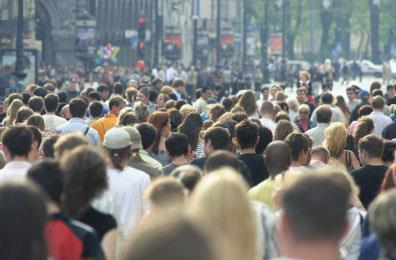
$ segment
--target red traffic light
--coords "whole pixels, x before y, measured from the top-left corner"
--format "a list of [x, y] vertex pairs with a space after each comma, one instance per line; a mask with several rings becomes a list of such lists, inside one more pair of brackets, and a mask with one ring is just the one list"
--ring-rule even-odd
[[139, 17], [138, 19], [138, 23], [143, 24], [141, 23], [145, 23], [145, 18], [143, 17]]
[[139, 49], [144, 49], [144, 43], [142, 42], [141, 41], [138, 45]]

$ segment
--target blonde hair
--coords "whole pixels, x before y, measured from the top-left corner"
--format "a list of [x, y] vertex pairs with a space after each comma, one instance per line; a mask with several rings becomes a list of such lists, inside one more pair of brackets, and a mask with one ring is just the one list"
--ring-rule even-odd
[[308, 105], [304, 104], [300, 105], [298, 108], [298, 112], [308, 112], [309, 114], [310, 110], [310, 109]]
[[160, 177], [150, 184], [150, 185], [146, 191], [146, 196], [155, 207], [164, 211], [173, 213], [177, 212], [181, 212], [183, 211], [185, 199], [184, 188], [181, 183], [178, 182], [175, 178], [171, 177]]
[[340, 123], [336, 122], [338, 123], [333, 123], [328, 127], [326, 128], [325, 133], [325, 145], [328, 150], [329, 150], [330, 154], [330, 156], [337, 159], [341, 155], [344, 150], [346, 143], [347, 134], [347, 130], [344, 124]]
[[165, 94], [169, 95], [169, 94], [173, 93], [173, 91], [172, 87], [168, 86], [163, 86], [160, 91], [161, 94]]
[[13, 125], [16, 118], [18, 112], [20, 108], [24, 106], [23, 102], [21, 100], [17, 99], [16, 99], [14, 100], [13, 100], [9, 107], [7, 111], [7, 118], [3, 121], [5, 122], [5, 126], [9, 126]]
[[[213, 172], [201, 181], [196, 188], [193, 194], [190, 205], [190, 213], [193, 220], [197, 223], [208, 229], [208, 232], [215, 237], [218, 236], [219, 240], [229, 252], [230, 255], [228, 259], [245, 259], [254, 260], [259, 259], [260, 254], [257, 241], [257, 228], [252, 207], [247, 195], [248, 188], [242, 177], [233, 170], [228, 168], [224, 168]], [[237, 206], [238, 210], [234, 210]]]
[[[293, 112], [297, 112], [299, 109], [299, 104], [297, 100], [293, 98], [292, 99], [288, 99], [287, 102], [288, 105], [290, 110], [295, 111]], [[309, 107], [308, 108], [309, 110]]]
[[179, 109], [181, 110], [179, 110], [183, 117], [184, 118], [188, 117], [186, 116], [193, 112], [197, 112], [196, 111], [193, 106], [190, 105], [190, 104], [186, 104], [184, 105]]

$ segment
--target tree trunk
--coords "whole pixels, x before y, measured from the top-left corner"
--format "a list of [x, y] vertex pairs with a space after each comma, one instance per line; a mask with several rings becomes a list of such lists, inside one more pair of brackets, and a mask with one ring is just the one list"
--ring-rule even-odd
[[374, 5], [372, 0], [368, 0], [370, 12], [370, 23], [371, 53], [371, 58], [374, 63], [380, 63], [381, 60], [379, 46], [379, 24], [380, 18], [378, 5]]
[[333, 15], [331, 10], [326, 10], [322, 9], [321, 12], [321, 24], [322, 28], [321, 47], [321, 51], [320, 49], [322, 59], [329, 57], [330, 52], [329, 43], [329, 37], [332, 20]]

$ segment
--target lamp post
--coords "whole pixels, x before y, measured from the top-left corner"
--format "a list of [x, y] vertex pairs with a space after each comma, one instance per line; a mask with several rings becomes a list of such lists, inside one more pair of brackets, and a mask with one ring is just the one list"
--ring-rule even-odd
[[160, 40], [160, 28], [161, 24], [160, 24], [159, 5], [159, 0], [154, 0], [154, 34], [154, 58], [153, 63], [154, 67], [157, 67], [159, 63], [159, 58]]
[[197, 67], [198, 59], [197, 50], [198, 30], [199, 9], [199, 1], [197, 0], [193, 0], [193, 17], [192, 15], [193, 23], [193, 63], [194, 67]]
[[18, 10], [17, 25], [16, 46], [16, 60], [15, 75], [20, 79], [24, 79], [26, 75], [23, 71], [23, 54], [24, 50], [23, 41], [24, 19], [24, 5], [23, 0], [18, 0]]
[[221, 64], [221, 0], [217, 0], [217, 14], [216, 33], [216, 64], [217, 68], [220, 68]]
[[242, 52], [242, 65], [246, 70], [247, 64], [247, 26], [248, 22], [247, 11], [247, 0], [243, 0], [243, 24], [242, 47], [243, 45]]

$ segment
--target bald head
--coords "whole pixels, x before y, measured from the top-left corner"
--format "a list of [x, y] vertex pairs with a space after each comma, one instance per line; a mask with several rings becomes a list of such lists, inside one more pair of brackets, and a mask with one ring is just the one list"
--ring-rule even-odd
[[283, 141], [274, 141], [269, 144], [266, 151], [266, 160], [267, 168], [272, 179], [273, 178], [277, 175], [287, 170], [288, 170], [291, 164], [291, 152], [289, 146]]

